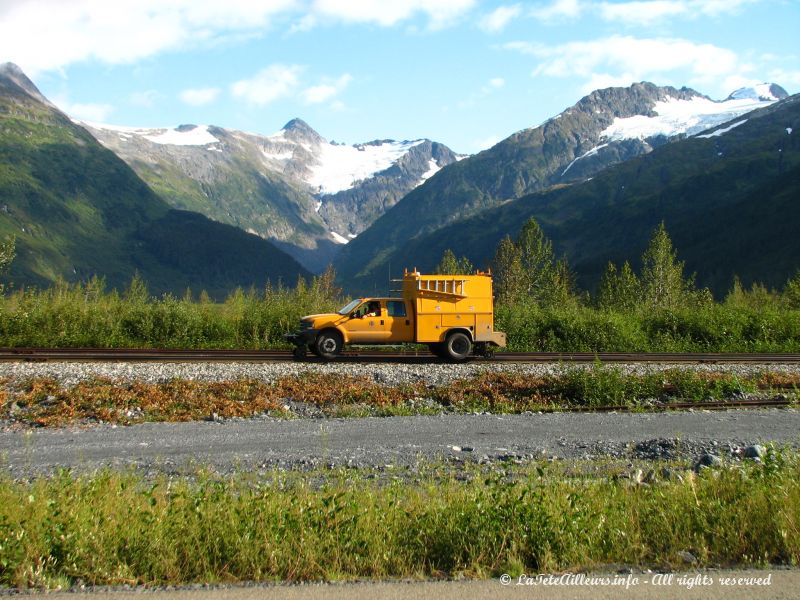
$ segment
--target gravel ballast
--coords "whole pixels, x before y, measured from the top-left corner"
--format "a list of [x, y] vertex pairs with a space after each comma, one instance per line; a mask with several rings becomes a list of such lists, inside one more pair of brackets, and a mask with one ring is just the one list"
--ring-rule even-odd
[[[65, 385], [73, 385], [80, 381], [98, 377], [120, 380], [160, 383], [175, 379], [185, 379], [211, 382], [250, 379], [270, 382], [282, 377], [310, 374], [324, 374], [348, 377], [366, 377], [380, 384], [390, 386], [422, 382], [432, 386], [445, 385], [455, 380], [469, 378], [487, 371], [529, 375], [538, 377], [558, 375], [574, 369], [593, 369], [593, 364], [543, 363], [491, 363], [476, 361], [459, 365], [432, 363], [428, 364], [340, 363], [299, 363], [295, 362], [269, 363], [236, 362], [174, 363], [131, 362], [127, 363], [103, 362], [58, 362], [36, 363], [18, 362], [0, 363], [0, 378], [10, 378], [18, 381], [33, 378], [51, 378]], [[705, 364], [691, 365], [663, 363], [622, 363], [606, 366], [620, 369], [623, 373], [643, 374], [677, 368], [713, 373], [731, 373], [741, 376], [749, 376], [768, 371], [776, 373], [800, 375], [800, 364], [770, 365], [746, 363]]]

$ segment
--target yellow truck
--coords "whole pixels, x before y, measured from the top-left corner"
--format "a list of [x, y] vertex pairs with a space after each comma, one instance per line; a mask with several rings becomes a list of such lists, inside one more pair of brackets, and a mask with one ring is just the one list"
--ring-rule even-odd
[[492, 283], [491, 274], [478, 272], [474, 275], [423, 275], [415, 270], [403, 273], [401, 297], [378, 297], [354, 299], [336, 313], [309, 315], [301, 318], [299, 330], [285, 337], [295, 345], [294, 356], [298, 359], [304, 358], [307, 351], [328, 360], [335, 358], [346, 344], [367, 345], [393, 345], [407, 343], [427, 344], [435, 355], [456, 362], [467, 360], [471, 355], [490, 356], [495, 348], [506, 346], [506, 334], [494, 330]]

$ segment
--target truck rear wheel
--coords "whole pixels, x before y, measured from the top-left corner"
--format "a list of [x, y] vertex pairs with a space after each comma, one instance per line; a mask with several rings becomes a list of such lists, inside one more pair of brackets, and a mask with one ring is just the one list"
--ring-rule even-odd
[[455, 362], [464, 362], [469, 356], [472, 349], [472, 344], [470, 338], [465, 334], [461, 332], [454, 332], [447, 337], [445, 344], [446, 357]]
[[319, 334], [315, 342], [316, 354], [321, 357], [329, 360], [335, 358], [342, 351], [343, 341], [341, 335], [336, 331], [324, 331]]

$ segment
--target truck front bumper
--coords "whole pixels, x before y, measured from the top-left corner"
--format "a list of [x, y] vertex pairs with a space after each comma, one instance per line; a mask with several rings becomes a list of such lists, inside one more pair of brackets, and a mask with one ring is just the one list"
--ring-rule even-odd
[[284, 337], [287, 341], [297, 346], [307, 346], [314, 342], [318, 334], [318, 330], [312, 329], [306, 329], [289, 334], [285, 334]]

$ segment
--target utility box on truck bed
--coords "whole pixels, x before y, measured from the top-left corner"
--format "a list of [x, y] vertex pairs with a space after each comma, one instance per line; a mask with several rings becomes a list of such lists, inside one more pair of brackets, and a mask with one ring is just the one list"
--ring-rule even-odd
[[301, 320], [298, 332], [285, 336], [295, 345], [295, 357], [302, 358], [307, 350], [326, 359], [335, 358], [345, 344], [391, 344], [414, 343], [427, 344], [435, 355], [455, 361], [463, 361], [473, 354], [489, 356], [495, 347], [505, 347], [506, 335], [493, 329], [493, 303], [491, 274], [478, 272], [474, 275], [422, 275], [416, 271], [405, 272], [402, 282], [402, 297], [357, 298], [336, 313], [304, 316]]

